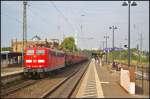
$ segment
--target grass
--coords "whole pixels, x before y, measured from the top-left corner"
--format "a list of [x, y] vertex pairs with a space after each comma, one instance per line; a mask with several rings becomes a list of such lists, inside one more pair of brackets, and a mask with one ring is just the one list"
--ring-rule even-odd
[[[134, 54], [138, 52], [134, 49], [132, 49], [131, 53], [132, 51], [131, 56], [131, 60], [130, 64], [133, 65], [139, 65], [140, 67], [144, 66], [142, 67], [149, 67], [149, 57], [145, 55], [141, 55], [141, 56], [140, 58], [138, 54]], [[108, 55], [108, 59], [112, 61], [112, 57], [114, 56], [114, 60], [117, 62], [121, 63], [128, 64], [128, 54], [127, 50], [124, 50], [120, 51], [114, 51], [109, 53]], [[139, 57], [141, 61], [140, 63], [139, 61]]]
[[[149, 65], [149, 62], [145, 62], [139, 63], [139, 61], [135, 60], [131, 60], [130, 64], [133, 65], [139, 65], [139, 67], [143, 67], [141, 66], [145, 67], [149, 67], [148, 63]], [[128, 64], [128, 60], [127, 59], [125, 60], [121, 60], [115, 59], [115, 61], [121, 63]]]

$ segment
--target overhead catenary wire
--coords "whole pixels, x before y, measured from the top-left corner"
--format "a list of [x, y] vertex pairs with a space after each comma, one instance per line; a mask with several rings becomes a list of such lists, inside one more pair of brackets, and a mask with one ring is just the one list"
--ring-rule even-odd
[[41, 17], [39, 18], [43, 21], [42, 22], [48, 25], [49, 25], [51, 24], [47, 22], [41, 15], [42, 14], [39, 14], [36, 12], [30, 9], [29, 9], [32, 14], [36, 16]]
[[[43, 23], [48, 26], [51, 25], [49, 24], [51, 23], [47, 21], [49, 20], [45, 20], [47, 19], [43, 16], [43, 14], [37, 12], [40, 12], [41, 9], [39, 8], [35, 8], [38, 10], [33, 10], [35, 11], [31, 10], [31, 8], [29, 9], [32, 14], [33, 15], [37, 17], [38, 16], [42, 22]], [[42, 11], [41, 10], [41, 12], [42, 12]], [[48, 28], [49, 28], [50, 27], [48, 27]], [[57, 27], [57, 29], [58, 29], [58, 28]], [[64, 37], [63, 36], [63, 38], [64, 38]]]
[[[78, 33], [80, 33], [80, 26], [82, 25], [78, 23], [76, 23], [78, 21], [74, 22], [76, 24], [75, 26], [77, 30], [77, 32], [75, 32], [75, 39], [77, 40], [77, 39], [81, 39], [82, 38], [82, 39], [91, 39], [91, 38], [86, 38], [86, 37], [79, 37]], [[69, 10], [72, 10], [72, 14], [74, 12], [74, 10], [72, 10], [72, 8], [70, 6], [68, 6], [69, 7]], [[77, 41], [76, 41], [76, 44], [77, 44]], [[85, 11], [83, 11], [85, 13]], [[77, 32], [79, 32], [77, 33]], [[56, 6], [55, 7], [56, 7]], [[82, 14], [81, 14], [82, 15]]]
[[[20, 24], [23, 24], [23, 20], [20, 20], [23, 18], [18, 17], [20, 18], [15, 18], [11, 15], [9, 15], [5, 13], [2, 13], [4, 14], [0, 14], [8, 17], [10, 18], [8, 19], [11, 19], [15, 21]], [[35, 30], [40, 31], [40, 29], [32, 26], [28, 24], [27, 25], [26, 29], [27, 28], [30, 30], [34, 31]], [[27, 4], [27, 6], [32, 6], [31, 5]], [[27, 13], [27, 19], [29, 17]], [[32, 9], [27, 9], [30, 11]], [[29, 8], [31, 7], [27, 7]], [[18, 9], [19, 9], [19, 8], [18, 7]]]
[[72, 29], [75, 33], [76, 32], [73, 26], [69, 21], [69, 20], [57, 7], [54, 2], [51, 1], [51, 3], [53, 6], [57, 11], [63, 18], [68, 24]]
[[[27, 12], [29, 12], [35, 17], [39, 17], [39, 18], [42, 22], [43, 23], [49, 28], [48, 26], [51, 24], [46, 20], [47, 19], [43, 17], [41, 13], [39, 14], [37, 11], [33, 10], [35, 11], [31, 10], [30, 6], [28, 10], [30, 10]], [[37, 8], [35, 8], [39, 10], [38, 11], [41, 9]], [[40, 30], [38, 29], [37, 29], [38, 31]], [[28, 5], [31, 6], [33, 5]], [[41, 12], [42, 12], [42, 11], [41, 10]], [[31, 18], [31, 17], [30, 16], [30, 18]]]
[[[78, 29], [79, 32], [80, 32], [80, 26], [82, 25], [80, 23], [76, 23], [77, 21], [75, 21], [76, 25], [75, 26], [76, 26], [76, 28]], [[69, 7], [69, 10], [71, 10], [72, 13], [74, 13], [74, 10], [72, 10], [72, 6], [66, 6]], [[85, 12], [81, 9], [85, 13]], [[79, 15], [80, 18], [80, 15]], [[78, 12], [78, 13], [80, 13]], [[77, 26], [76, 25], [77, 25]]]
[[4, 16], [8, 17], [13, 20], [19, 23], [21, 23], [23, 22], [18, 19], [8, 15], [9, 14], [4, 13], [6, 14], [2, 13], [0, 14], [3, 16]]
[[[12, 20], [17, 22], [17, 23], [21, 24], [24, 23], [20, 20], [18, 19], [20, 18], [15, 18], [12, 16], [5, 13], [6, 14], [2, 13], [0, 14], [3, 16], [9, 17], [9, 19], [13, 19]], [[33, 29], [38, 30], [38, 28], [36, 28], [30, 27], [32, 26], [28, 24], [27, 27], [28, 28], [32, 30], [35, 30]]]

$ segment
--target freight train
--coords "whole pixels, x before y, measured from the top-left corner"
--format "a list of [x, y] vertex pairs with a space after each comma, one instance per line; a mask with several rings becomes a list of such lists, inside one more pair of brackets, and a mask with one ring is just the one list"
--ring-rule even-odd
[[70, 53], [66, 53], [62, 51], [55, 49], [48, 48], [44, 47], [35, 47], [33, 48], [25, 48], [24, 61], [24, 74], [29, 77], [30, 76], [31, 78], [34, 74], [35, 77], [35, 75], [41, 77], [46, 74], [52, 71], [60, 69], [70, 65], [82, 62], [87, 60], [88, 58], [83, 54], [79, 54], [81, 55]]

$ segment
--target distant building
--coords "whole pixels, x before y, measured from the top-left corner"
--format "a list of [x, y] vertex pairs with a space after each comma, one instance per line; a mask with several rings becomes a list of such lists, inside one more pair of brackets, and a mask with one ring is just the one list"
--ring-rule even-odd
[[96, 48], [93, 48], [90, 50], [95, 50], [96, 51], [100, 49]]
[[40, 37], [36, 35], [37, 36], [35, 36], [31, 39], [34, 41], [42, 40], [41, 39]]
[[[32, 38], [31, 40], [27, 40], [27, 44], [24, 45], [26, 47], [34, 47], [38, 46], [42, 47], [55, 48], [57, 49], [59, 45], [59, 40], [57, 39], [47, 39], [43, 40], [38, 36], [37, 35], [33, 37]], [[23, 41], [21, 40], [13, 39], [11, 42], [12, 51], [15, 52], [22, 52], [23, 44]]]

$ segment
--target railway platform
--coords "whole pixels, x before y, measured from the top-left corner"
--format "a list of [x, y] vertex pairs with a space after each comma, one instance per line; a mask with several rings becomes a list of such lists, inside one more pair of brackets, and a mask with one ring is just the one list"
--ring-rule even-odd
[[14, 74], [21, 73], [23, 72], [24, 67], [8, 67], [4, 68], [1, 68], [1, 77], [2, 77]]
[[148, 97], [137, 95], [132, 95], [128, 93], [120, 86], [119, 81], [119, 72], [117, 71], [110, 71], [106, 65], [103, 65], [103, 66], [96, 63], [94, 59], [93, 58], [84, 77], [82, 82], [81, 83], [78, 91], [76, 95], [76, 98], [146, 98]]

